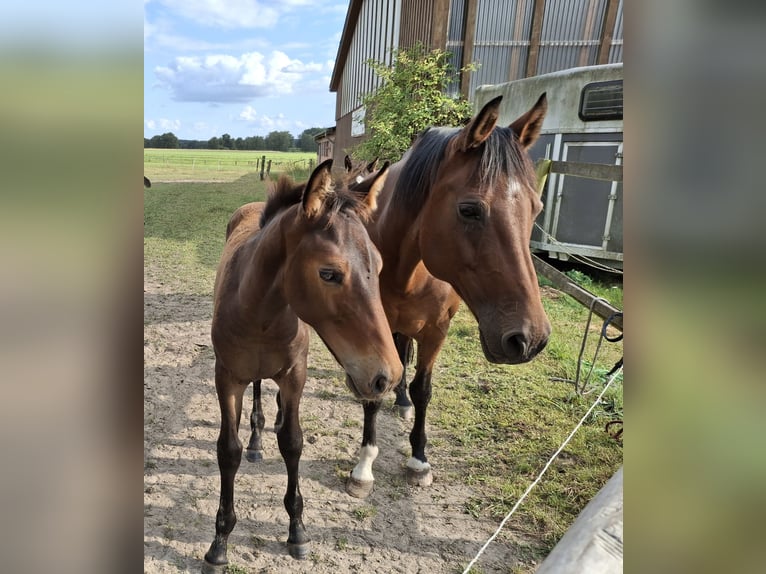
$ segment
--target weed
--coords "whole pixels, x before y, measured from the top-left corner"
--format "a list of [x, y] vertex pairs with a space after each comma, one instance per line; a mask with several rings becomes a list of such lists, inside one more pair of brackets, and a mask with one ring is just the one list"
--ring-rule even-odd
[[342, 551], [347, 549], [348, 547], [348, 539], [345, 537], [341, 537], [336, 540], [335, 548], [338, 550]]
[[376, 507], [367, 505], [356, 508], [353, 512], [355, 519], [362, 520], [375, 516], [377, 513]]

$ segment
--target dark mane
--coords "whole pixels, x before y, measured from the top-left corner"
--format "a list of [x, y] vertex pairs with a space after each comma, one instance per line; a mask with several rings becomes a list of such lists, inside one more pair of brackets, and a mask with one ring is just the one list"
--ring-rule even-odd
[[282, 174], [270, 190], [268, 198], [261, 214], [260, 223], [261, 228], [278, 213], [287, 208], [300, 202], [305, 184], [296, 184], [292, 179]]
[[[428, 129], [419, 136], [405, 157], [407, 162], [397, 181], [394, 193], [395, 200], [403, 203], [413, 210], [419, 210], [423, 205], [434, 182], [448, 145], [457, 135], [462, 128], [438, 127]], [[489, 185], [501, 178], [514, 178], [533, 182], [535, 177], [532, 163], [523, 151], [513, 131], [507, 127], [496, 127], [485, 142], [475, 151], [481, 154], [481, 160], [476, 165], [475, 179], [480, 180], [482, 185]]]
[[[282, 175], [271, 190], [260, 219], [260, 227], [262, 228], [281, 211], [301, 202], [303, 192], [306, 183], [295, 184], [292, 179], [287, 176]], [[368, 220], [368, 212], [360, 198], [336, 182], [331, 192], [325, 198], [324, 204], [325, 212], [328, 216], [327, 226], [331, 226], [336, 214], [342, 212], [354, 213], [363, 221]]]

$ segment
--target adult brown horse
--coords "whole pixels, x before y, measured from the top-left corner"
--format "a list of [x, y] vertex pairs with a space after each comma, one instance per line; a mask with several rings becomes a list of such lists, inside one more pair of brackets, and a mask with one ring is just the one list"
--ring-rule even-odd
[[[539, 135], [548, 104], [544, 93], [533, 107], [507, 127], [496, 126], [502, 96], [491, 100], [463, 129], [439, 127], [424, 131], [400, 160], [390, 168], [390, 174], [378, 198], [378, 208], [367, 228], [383, 259], [380, 288], [386, 313], [404, 365], [412, 340], [417, 342], [416, 372], [409, 389], [415, 412], [410, 439], [412, 454], [406, 465], [409, 484], [427, 486], [432, 482], [432, 472], [424, 451], [427, 440], [425, 429], [426, 410], [431, 397], [432, 369], [462, 298], [478, 321], [481, 346], [486, 358], [492, 363], [519, 364], [533, 359], [547, 343], [551, 328], [542, 305], [535, 271], [528, 246], [534, 221], [543, 206], [536, 192], [535, 170], [526, 152]], [[347, 482], [347, 491], [354, 496], [367, 496], [373, 487], [372, 464], [378, 452], [375, 435], [375, 420], [381, 401], [368, 401], [363, 404], [365, 417], [360, 459]], [[406, 379], [404, 373], [397, 391], [396, 404], [405, 409], [412, 406], [406, 395]]]
[[277, 432], [279, 448], [287, 468], [288, 480], [284, 503], [289, 516], [288, 551], [294, 558], [305, 558], [310, 544], [302, 520], [303, 502], [298, 483], [299, 463], [303, 442], [298, 413], [300, 400], [306, 379], [309, 325], [317, 332], [347, 373], [346, 383], [357, 399], [378, 400], [401, 378], [402, 369], [381, 302], [378, 281], [382, 260], [364, 227], [386, 175], [381, 176], [364, 200], [344, 190], [332, 188], [331, 159], [318, 166], [304, 187], [281, 178], [267, 203], [236, 211], [227, 229], [227, 239], [216, 277], [212, 337], [215, 354], [215, 384], [221, 411], [221, 426], [217, 444], [221, 488], [215, 538], [205, 556], [204, 572], [222, 572], [227, 562], [227, 540], [236, 522], [233, 499], [234, 478], [241, 460], [242, 446], [238, 436], [243, 394], [249, 382], [271, 377], [279, 387], [282, 423]]

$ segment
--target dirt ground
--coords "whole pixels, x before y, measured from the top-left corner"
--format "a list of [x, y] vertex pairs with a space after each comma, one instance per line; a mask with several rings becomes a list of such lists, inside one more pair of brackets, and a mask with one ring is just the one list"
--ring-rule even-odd
[[[305, 444], [301, 461], [301, 488], [305, 503], [304, 522], [312, 541], [311, 556], [302, 562], [290, 558], [285, 547], [288, 519], [282, 502], [287, 478], [273, 431], [276, 385], [268, 380], [263, 385], [267, 427], [264, 441], [265, 459], [255, 465], [243, 459], [235, 483], [235, 500], [238, 522], [229, 540], [229, 572], [395, 573], [460, 573], [498, 525], [492, 521], [474, 518], [462, 510], [465, 499], [481, 494], [449, 478], [460, 463], [433, 447], [428, 454], [434, 469], [434, 484], [427, 488], [412, 488], [404, 480], [404, 465], [409, 454], [410, 424], [400, 419], [392, 408], [392, 396], [378, 417], [379, 455], [374, 465], [376, 488], [366, 500], [354, 499], [344, 492], [344, 478], [354, 465], [361, 438], [362, 410], [342, 384], [340, 369], [325, 358], [326, 351], [313, 345], [309, 359], [310, 375], [301, 405]], [[204, 554], [213, 538], [219, 491], [215, 446], [220, 418], [213, 381], [213, 354], [209, 337], [212, 303], [208, 297], [175, 293], [148, 274], [145, 279], [145, 339], [144, 418], [145, 422], [144, 569], [145, 573], [199, 572]], [[525, 544], [511, 532], [503, 531], [476, 563], [480, 572], [532, 572], [535, 566], [520, 560]], [[248, 390], [240, 433], [244, 445], [248, 441], [251, 394]], [[429, 438], [439, 437], [439, 430], [429, 425]]]

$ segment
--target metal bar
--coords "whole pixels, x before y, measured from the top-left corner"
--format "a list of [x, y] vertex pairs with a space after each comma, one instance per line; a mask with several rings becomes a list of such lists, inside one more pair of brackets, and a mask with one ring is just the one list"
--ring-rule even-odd
[[[537, 272], [549, 280], [561, 291], [572, 297], [577, 301], [589, 309], [592, 307], [595, 314], [604, 319], [609, 317], [616, 313], [621, 313], [621, 311], [600, 299], [595, 295], [575, 283], [567, 276], [537, 256], [533, 254], [532, 257], [535, 268]], [[616, 316], [610, 324], [619, 330], [623, 332], [623, 322], [621, 316]]]

